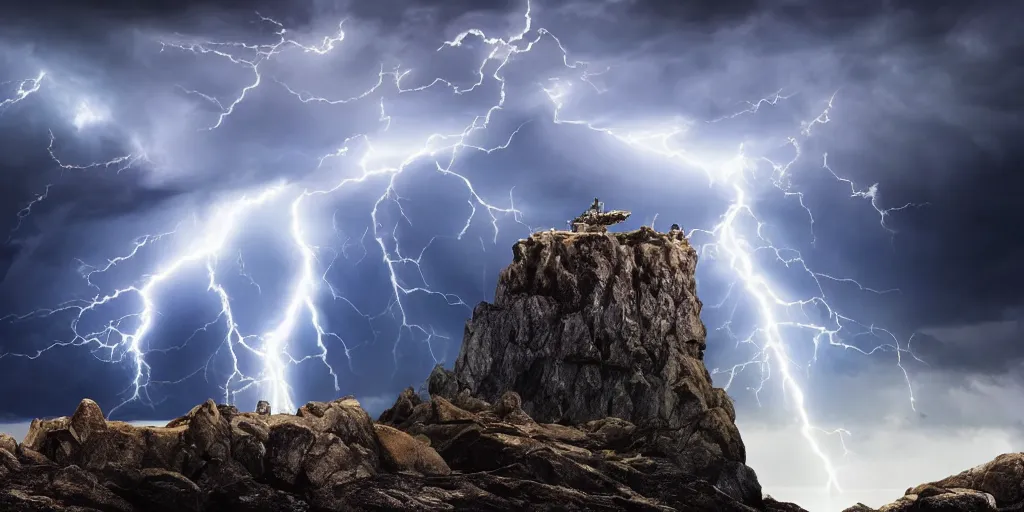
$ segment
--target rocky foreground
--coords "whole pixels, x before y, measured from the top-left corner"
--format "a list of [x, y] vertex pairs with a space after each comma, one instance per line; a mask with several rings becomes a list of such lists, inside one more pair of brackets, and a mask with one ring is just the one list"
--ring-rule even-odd
[[[164, 427], [138, 427], [106, 419], [96, 403], [85, 399], [71, 417], [34, 421], [23, 443], [0, 434], [0, 511], [314, 511], [369, 510], [801, 511], [800, 507], [763, 496], [755, 472], [745, 464], [745, 448], [736, 426], [732, 402], [723, 390], [714, 388], [703, 360], [705, 337], [693, 275], [697, 255], [679, 231], [663, 234], [646, 228], [628, 233], [538, 233], [514, 246], [514, 262], [501, 273], [494, 304], [480, 304], [467, 324], [464, 342], [453, 372], [437, 367], [428, 380], [428, 398], [407, 389], [375, 423], [352, 397], [303, 405], [295, 414], [272, 414], [264, 402], [253, 413], [208, 401]], [[966, 473], [913, 489], [882, 511], [1024, 510], [1024, 454], [1010, 454]], [[872, 511], [858, 504], [849, 511]]]

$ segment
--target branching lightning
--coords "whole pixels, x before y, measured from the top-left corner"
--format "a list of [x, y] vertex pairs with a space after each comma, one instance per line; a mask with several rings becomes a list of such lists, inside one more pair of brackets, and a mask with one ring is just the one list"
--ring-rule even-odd
[[17, 86], [12, 95], [4, 99], [0, 100], [0, 114], [3, 114], [5, 110], [29, 97], [40, 90], [43, 80], [46, 76], [46, 71], [40, 71], [38, 75], [34, 78], [30, 78], [14, 82], [1, 82], [0, 86], [4, 86], [17, 82]]
[[[126, 399], [109, 413], [132, 401], [151, 403], [148, 388], [153, 382], [146, 354], [166, 349], [155, 347], [155, 319], [162, 290], [188, 269], [199, 268], [207, 274], [207, 291], [217, 297], [221, 309], [197, 333], [218, 325], [226, 331], [221, 345], [235, 365], [222, 386], [228, 404], [241, 392], [256, 387], [277, 412], [296, 409], [288, 371], [293, 366], [317, 358], [330, 374], [338, 391], [340, 375], [327, 359], [329, 351], [342, 350], [352, 371], [351, 353], [357, 346], [326, 326], [321, 309], [340, 303], [368, 321], [390, 314], [400, 324], [393, 351], [397, 368], [398, 348], [404, 334], [421, 339], [436, 362], [440, 362], [431, 341], [445, 336], [409, 317], [407, 302], [413, 296], [431, 297], [452, 306], [469, 307], [459, 296], [435, 290], [427, 281], [420, 265], [434, 238], [412, 256], [399, 243], [398, 224], [388, 230], [380, 218], [385, 204], [397, 209], [401, 222], [411, 226], [395, 181], [412, 166], [426, 163], [464, 188], [469, 211], [463, 228], [452, 236], [462, 240], [481, 212], [488, 218], [497, 242], [500, 220], [508, 217], [525, 227], [509, 191], [508, 207], [484, 200], [466, 175], [456, 170], [456, 162], [468, 152], [487, 154], [509, 148], [522, 125], [511, 131], [501, 144], [487, 147], [474, 143], [474, 137], [490, 128], [493, 115], [505, 108], [510, 89], [502, 73], [516, 58], [549, 40], [560, 53], [564, 69], [576, 72], [576, 78], [542, 77], [537, 80], [550, 103], [553, 123], [590, 131], [633, 151], [653, 155], [671, 163], [673, 172], [702, 171], [713, 185], [729, 193], [732, 201], [716, 226], [691, 230], [690, 237], [707, 237], [700, 254], [723, 264], [735, 280], [721, 306], [736, 292], [754, 306], [756, 323], [747, 335], [734, 333], [730, 321], [720, 328], [739, 344], [755, 347], [751, 360], [711, 373], [727, 376], [727, 390], [740, 372], [751, 367], [760, 371], [759, 394], [774, 374], [791, 400], [798, 429], [823, 465], [828, 487], [840, 490], [837, 472], [817, 434], [836, 434], [844, 451], [846, 430], [817, 428], [798, 375], [803, 366], [792, 358], [794, 332], [811, 334], [814, 362], [822, 345], [870, 354], [891, 351], [906, 382], [910, 405], [914, 408], [914, 394], [904, 361], [914, 353], [888, 330], [854, 321], [835, 310], [826, 298], [823, 280], [852, 285], [876, 294], [898, 292], [867, 287], [854, 280], [813, 271], [799, 252], [771, 242], [750, 198], [750, 179], [763, 173], [786, 198], [795, 198], [806, 212], [813, 233], [814, 215], [789, 183], [790, 167], [801, 158], [800, 138], [794, 136], [787, 141], [795, 157], [785, 164], [746, 155], [741, 145], [734, 155], [709, 156], [686, 146], [681, 136], [697, 123], [649, 123], [640, 131], [590, 121], [597, 116], [570, 117], [567, 103], [577, 83], [604, 94], [590, 79], [610, 70], [593, 70], [588, 62], [573, 60], [562, 42], [545, 28], [535, 28], [531, 5], [527, 1], [522, 30], [506, 38], [493, 37], [474, 27], [439, 45], [438, 53], [475, 40], [490, 49], [475, 71], [476, 81], [463, 86], [440, 76], [415, 87], [402, 85], [412, 70], [380, 66], [376, 82], [359, 94], [332, 99], [297, 89], [264, 73], [271, 60], [289, 58], [289, 51], [316, 56], [327, 55], [346, 41], [342, 26], [314, 46], [291, 39], [282, 23], [260, 14], [258, 19], [274, 28], [275, 42], [179, 40], [161, 42], [160, 51], [176, 51], [220, 59], [251, 74], [251, 80], [230, 98], [223, 99], [178, 85], [179, 89], [218, 108], [208, 131], [223, 127], [257, 87], [276, 87], [305, 105], [323, 108], [360, 101], [378, 101], [380, 116], [372, 121], [380, 132], [388, 131], [393, 123], [385, 108], [387, 95], [415, 94], [438, 86], [460, 97], [493, 80], [498, 96], [490, 106], [471, 116], [461, 131], [431, 133], [415, 144], [378, 150], [374, 132], [347, 137], [336, 150], [319, 158], [318, 170], [332, 171], [334, 159], [356, 159], [357, 175], [334, 180], [332, 185], [318, 188], [277, 184], [224, 203], [201, 221], [198, 233], [172, 232], [138, 238], [130, 251], [99, 266], [80, 265], [83, 277], [99, 291], [92, 280], [165, 238], [186, 237], [183, 249], [138, 283], [98, 294], [93, 298], [7, 318], [16, 321], [70, 313], [73, 337], [28, 354], [4, 354], [0, 356], [37, 358], [48, 350], [67, 345], [88, 346], [108, 361], [128, 361], [135, 371]], [[230, 259], [255, 291], [264, 291], [247, 271], [242, 253], [233, 243], [255, 211], [272, 208], [287, 217], [290, 243], [299, 258], [282, 307], [268, 332], [247, 334], [239, 324], [217, 262]], [[339, 251], [314, 245], [308, 212], [319, 202], [355, 185], [386, 182], [368, 214], [372, 223], [356, 244], [347, 238]], [[355, 245], [362, 247], [362, 259], [380, 249], [380, 262], [388, 272], [391, 298], [385, 311], [366, 314], [329, 281], [328, 272]], [[763, 252], [785, 267], [803, 272], [816, 289], [811, 297], [792, 299], [760, 267], [758, 258]], [[140, 310], [112, 320], [95, 332], [78, 332], [82, 316], [130, 296], [141, 300]], [[914, 205], [886, 209], [880, 205], [877, 184], [862, 190], [830, 168], [825, 154], [822, 167], [836, 180], [850, 186], [852, 197], [869, 199], [884, 229], [893, 232], [886, 222], [891, 213]], [[63, 163], [55, 154], [52, 133], [48, 151], [61, 170], [115, 167], [120, 171], [148, 160], [142, 150], [112, 160], [81, 165]], [[799, 137], [810, 137], [813, 129], [830, 122], [837, 95], [833, 93], [822, 112], [799, 127]], [[791, 98], [780, 91], [737, 112], [708, 122], [725, 122]], [[20, 83], [13, 97], [0, 103], [0, 111], [37, 91], [44, 73]], [[296, 356], [300, 325], [308, 325], [314, 333], [314, 355]], [[259, 373], [246, 374], [238, 360], [242, 351], [262, 361]], [[869, 349], [852, 343], [860, 336], [882, 337], [886, 341]], [[50, 188], [18, 213], [18, 224], [31, 213], [32, 205], [44, 199]], [[416, 271], [418, 285], [403, 280], [402, 268]], [[372, 252], [365, 244], [367, 236], [377, 243]], [[208, 361], [195, 372], [210, 370]]]
[[115, 157], [108, 160], [91, 162], [86, 164], [76, 164], [63, 162], [57, 155], [54, 148], [55, 138], [51, 130], [49, 134], [50, 140], [47, 150], [52, 160], [64, 171], [80, 171], [100, 168], [105, 169], [114, 168], [119, 173], [125, 170], [129, 169], [137, 164], [148, 160], [146, 153], [140, 148], [135, 152]]
[[[790, 357], [786, 341], [792, 337], [783, 334], [784, 329], [794, 329], [812, 333], [813, 352], [812, 361], [816, 361], [821, 343], [866, 354], [888, 351], [895, 353], [897, 366], [906, 381], [910, 406], [914, 407], [915, 400], [909, 375], [903, 364], [903, 356], [915, 357], [908, 344], [904, 347], [892, 332], [872, 325], [867, 326], [841, 314], [829, 306], [821, 280], [829, 280], [852, 284], [861, 290], [881, 294], [899, 291], [894, 289], [880, 290], [864, 286], [855, 280], [816, 272], [808, 267], [799, 251], [775, 246], [762, 232], [763, 225], [748, 197], [746, 174], [759, 171], [759, 161], [769, 164], [772, 183], [787, 197], [796, 197], [813, 227], [814, 215], [804, 204], [802, 192], [793, 192], [784, 178], [788, 168], [800, 158], [800, 147], [796, 139], [790, 138], [787, 143], [795, 149], [795, 157], [783, 165], [763, 157], [756, 159], [745, 156], [742, 145], [732, 158], [716, 160], [701, 158], [674, 144], [673, 139], [687, 128], [677, 125], [650, 128], [642, 131], [621, 131], [611, 127], [603, 127], [582, 119], [565, 119], [561, 115], [571, 84], [560, 83], [545, 89], [555, 108], [555, 122], [582, 126], [605, 134], [637, 150], [676, 161], [680, 167], [701, 169], [712, 183], [731, 189], [734, 199], [718, 224], [709, 229], [692, 229], [688, 236], [704, 235], [712, 240], [700, 247], [700, 254], [725, 261], [735, 280], [729, 291], [739, 288], [745, 292], [744, 299], [753, 303], [756, 311], [756, 325], [747, 336], [740, 338], [731, 330], [731, 320], [719, 329], [740, 343], [755, 346], [754, 358], [726, 369], [712, 369], [712, 375], [724, 374], [729, 377], [724, 386], [728, 390], [739, 373], [752, 366], [761, 370], [760, 382], [753, 391], [757, 397], [775, 371], [781, 379], [783, 388], [792, 399], [800, 431], [814, 454], [821, 460], [827, 476], [826, 488], [841, 490], [836, 469], [814, 433], [819, 432], [838, 435], [843, 452], [847, 451], [843, 436], [850, 433], [844, 429], [825, 430], [814, 425], [795, 371], [800, 365]], [[796, 300], [788, 299], [757, 265], [754, 254], [765, 250], [787, 268], [796, 267], [808, 276], [818, 292], [815, 296]], [[884, 209], [879, 206], [876, 185], [861, 191], [849, 180], [833, 172], [826, 163], [825, 167], [835, 179], [850, 186], [853, 197], [868, 198], [881, 217], [882, 228], [895, 233], [884, 221], [891, 212], [918, 205], [908, 204], [898, 208]], [[891, 341], [867, 349], [842, 341], [848, 331], [848, 338], [869, 335]], [[738, 113], [712, 120], [716, 122], [755, 112], [764, 104], [775, 104], [784, 97], [777, 93], [770, 98], [748, 103], [751, 107]], [[807, 319], [807, 309], [815, 307], [825, 310], [826, 325], [809, 320], [793, 321], [790, 312], [794, 309]], [[802, 135], [809, 136], [812, 125], [827, 123], [835, 98], [833, 94], [822, 114], [803, 124]], [[742, 217], [752, 220], [757, 227], [752, 232], [743, 229]]]

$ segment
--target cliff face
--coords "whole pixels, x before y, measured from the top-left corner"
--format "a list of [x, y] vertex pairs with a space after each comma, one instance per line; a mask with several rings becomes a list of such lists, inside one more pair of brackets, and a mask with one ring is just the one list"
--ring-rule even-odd
[[598, 234], [540, 233], [515, 245], [513, 262], [500, 274], [494, 305], [480, 304], [467, 326], [464, 343], [455, 367], [456, 376], [481, 398], [492, 399], [509, 388], [522, 395], [525, 410], [540, 421], [580, 423], [612, 415], [645, 426], [677, 428], [692, 424], [710, 408], [727, 407], [724, 393], [713, 391], [701, 360], [706, 331], [699, 317], [701, 305], [695, 291], [696, 252], [682, 239], [646, 230], [628, 234]]
[[711, 378], [702, 361], [706, 330], [699, 317], [701, 308], [694, 277], [697, 255], [679, 231], [665, 234], [646, 228], [627, 233], [540, 232], [514, 245], [514, 260], [500, 275], [494, 304], [479, 304], [467, 325], [464, 342], [452, 376], [437, 371], [431, 382], [431, 393], [451, 397], [461, 391], [491, 402], [507, 390], [520, 394], [524, 411], [538, 421], [574, 425], [614, 416], [638, 427], [636, 440], [644, 449], [670, 458], [687, 473], [704, 478], [741, 502], [759, 505], [762, 492], [753, 471], [745, 465], [745, 449], [736, 427], [733, 405], [724, 391], [712, 387]]

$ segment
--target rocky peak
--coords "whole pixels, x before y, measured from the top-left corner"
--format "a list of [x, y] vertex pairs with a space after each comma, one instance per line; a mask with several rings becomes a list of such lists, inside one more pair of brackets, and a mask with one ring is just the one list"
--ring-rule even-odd
[[610, 417], [623, 419], [642, 429], [650, 448], [675, 459], [678, 464], [747, 503], [760, 502], [760, 487], [753, 472], [745, 464], [745, 449], [735, 425], [735, 411], [724, 390], [713, 388], [710, 375], [702, 362], [706, 330], [699, 317], [702, 305], [696, 294], [695, 269], [698, 255], [678, 229], [663, 234], [646, 227], [631, 232], [607, 233], [554, 231], [537, 233], [513, 246], [514, 261], [500, 274], [494, 304], [480, 303], [466, 327], [463, 345], [452, 373], [436, 370], [430, 381], [431, 393], [452, 398], [460, 391], [493, 403], [506, 391], [515, 391], [521, 397], [523, 410], [537, 421], [575, 425]]

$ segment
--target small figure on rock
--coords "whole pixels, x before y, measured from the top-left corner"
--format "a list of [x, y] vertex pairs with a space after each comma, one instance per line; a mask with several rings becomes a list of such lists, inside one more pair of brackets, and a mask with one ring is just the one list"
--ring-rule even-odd
[[577, 233], [585, 233], [589, 232], [600, 233], [607, 232], [607, 226], [613, 225], [624, 221], [632, 214], [628, 211], [618, 210], [604, 211], [604, 204], [596, 197], [591, 207], [570, 222], [571, 231]]
[[681, 240], [685, 239], [685, 235], [683, 232], [681, 227], [677, 224], [672, 224], [668, 233], [670, 237], [676, 240]]
[[263, 400], [259, 400], [256, 406], [256, 411], [255, 411], [258, 415], [267, 416], [271, 415], [271, 408], [269, 402]]

